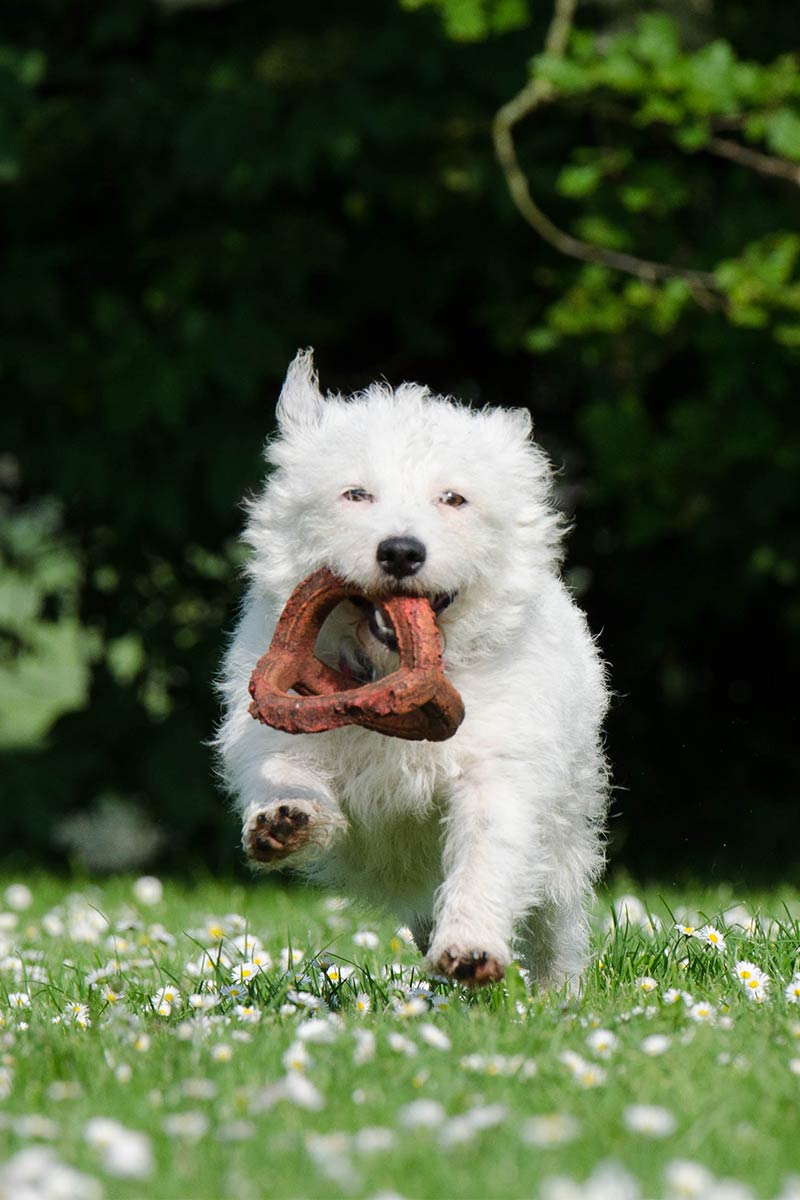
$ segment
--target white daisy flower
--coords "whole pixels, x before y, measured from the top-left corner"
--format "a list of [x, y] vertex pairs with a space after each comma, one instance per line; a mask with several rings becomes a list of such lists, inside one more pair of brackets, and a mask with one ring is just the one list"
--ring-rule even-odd
[[151, 998], [151, 1002], [156, 1011], [160, 1012], [162, 1006], [169, 1006], [170, 1011], [175, 1007], [180, 1006], [182, 999], [181, 993], [178, 988], [171, 984], [167, 984], [160, 988]]
[[714, 1005], [707, 1001], [701, 1001], [691, 1006], [688, 1012], [688, 1016], [694, 1021], [698, 1023], [713, 1023], [716, 1016], [716, 1009]]
[[611, 1057], [618, 1044], [618, 1037], [613, 1033], [607, 1030], [602, 1029], [598, 1029], [589, 1034], [586, 1040], [589, 1047], [595, 1054], [602, 1058], [606, 1059]]
[[387, 1040], [390, 1047], [395, 1053], [402, 1054], [408, 1057], [414, 1056], [418, 1053], [418, 1049], [415, 1043], [403, 1035], [397, 1032], [391, 1032], [388, 1036]]
[[353, 941], [356, 946], [373, 950], [378, 948], [379, 944], [379, 937], [374, 931], [368, 930], [359, 930], [353, 936]]
[[652, 1105], [643, 1105], [637, 1104], [625, 1108], [623, 1115], [624, 1124], [632, 1132], [652, 1137], [666, 1137], [673, 1133], [678, 1125], [673, 1114], [663, 1107]]
[[288, 970], [290, 965], [295, 966], [299, 965], [303, 960], [304, 956], [304, 952], [295, 948], [290, 949], [285, 946], [280, 952], [279, 959], [284, 972]]
[[91, 1020], [89, 1008], [86, 1004], [78, 1001], [73, 1001], [67, 1003], [63, 1011], [64, 1018], [68, 1023], [76, 1025], [81, 1028], [85, 1029], [91, 1026]]
[[446, 1114], [442, 1105], [434, 1100], [421, 1098], [409, 1103], [399, 1110], [399, 1120], [403, 1125], [413, 1128], [432, 1128], [440, 1125], [446, 1120]]
[[339, 1030], [328, 1020], [313, 1017], [306, 1020], [297, 1027], [296, 1033], [298, 1040], [305, 1043], [322, 1044], [330, 1044], [335, 1040]]
[[31, 1005], [31, 1000], [28, 992], [10, 992], [8, 995], [8, 1002], [11, 1008], [18, 1009], [30, 1009]]
[[311, 1081], [302, 1073], [298, 1071], [289, 1071], [282, 1083], [281, 1088], [284, 1098], [297, 1106], [310, 1111], [320, 1111], [325, 1105], [325, 1099]]
[[793, 1004], [800, 1004], [800, 974], [796, 974], [790, 983], [785, 987], [785, 997], [788, 1003]]
[[207, 1116], [199, 1111], [186, 1111], [179, 1113], [175, 1113], [164, 1119], [162, 1126], [164, 1133], [171, 1137], [184, 1138], [192, 1141], [196, 1141], [203, 1137], [208, 1131], [209, 1123]]
[[310, 1056], [304, 1043], [300, 1041], [294, 1041], [287, 1049], [282, 1057], [282, 1063], [287, 1071], [300, 1070], [304, 1070], [311, 1062]]
[[371, 1061], [375, 1057], [376, 1045], [376, 1040], [375, 1035], [371, 1030], [361, 1029], [356, 1029], [355, 1035], [356, 1046], [353, 1058], [354, 1065], [359, 1066]]
[[261, 1011], [252, 1005], [240, 1004], [236, 1004], [232, 1011], [237, 1020], [243, 1023], [254, 1024], [259, 1022], [261, 1018]]
[[361, 991], [356, 997], [354, 1006], [356, 1011], [359, 1015], [363, 1015], [371, 1010], [371, 1001], [369, 995]]
[[664, 1176], [667, 1187], [667, 1200], [705, 1200], [713, 1193], [715, 1180], [713, 1174], [706, 1167], [692, 1161], [676, 1159], [666, 1164]]
[[418, 1026], [418, 1031], [421, 1038], [428, 1046], [444, 1051], [449, 1051], [452, 1046], [450, 1038], [439, 1028], [431, 1023], [423, 1023]]
[[387, 1128], [376, 1126], [366, 1126], [357, 1130], [353, 1136], [353, 1146], [356, 1152], [361, 1154], [384, 1153], [393, 1149], [396, 1141], [396, 1136], [394, 1132]]
[[693, 935], [697, 940], [702, 941], [711, 946], [720, 953], [725, 949], [726, 943], [725, 939], [721, 932], [710, 924], [706, 924]]
[[84, 1127], [84, 1138], [101, 1156], [103, 1168], [108, 1174], [124, 1178], [145, 1178], [151, 1175], [155, 1165], [149, 1138], [141, 1132], [129, 1129], [117, 1122], [107, 1118], [97, 1117], [89, 1120]]
[[656, 990], [658, 985], [656, 980], [649, 976], [643, 976], [636, 979], [636, 984], [643, 992], [648, 993]]
[[525, 1122], [521, 1128], [521, 1137], [526, 1143], [541, 1148], [548, 1148], [562, 1145], [574, 1140], [580, 1133], [580, 1124], [574, 1117], [568, 1114], [555, 1113], [536, 1116]]
[[233, 1051], [231, 1046], [225, 1043], [219, 1043], [212, 1048], [211, 1053], [212, 1061], [224, 1063], [231, 1061], [233, 1055]]
[[763, 973], [760, 968], [751, 962], [747, 961], [737, 961], [734, 966], [734, 975], [745, 987], [751, 979], [761, 977]]
[[5, 889], [4, 896], [5, 902], [9, 907], [17, 912], [23, 911], [29, 908], [33, 902], [33, 894], [29, 887], [23, 883], [15, 883], [10, 885]]
[[640, 1047], [643, 1053], [651, 1057], [659, 1056], [667, 1052], [671, 1045], [672, 1041], [670, 1036], [663, 1034], [653, 1034], [643, 1039]]
[[231, 978], [234, 983], [246, 984], [253, 981], [260, 974], [261, 968], [254, 961], [249, 960], [234, 966], [231, 972]]
[[145, 906], [154, 906], [162, 902], [163, 896], [163, 883], [155, 876], [142, 876], [133, 884], [133, 894], [138, 903]]

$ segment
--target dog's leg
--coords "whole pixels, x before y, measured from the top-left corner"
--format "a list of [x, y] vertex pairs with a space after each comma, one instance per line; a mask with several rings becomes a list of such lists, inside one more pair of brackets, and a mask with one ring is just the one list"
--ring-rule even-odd
[[581, 976], [589, 957], [589, 926], [583, 898], [579, 897], [571, 903], [560, 904], [546, 903], [534, 909], [526, 916], [520, 938], [520, 956], [522, 963], [529, 971], [532, 984], [544, 988], [566, 989], [568, 994], [576, 994], [580, 988]]
[[541, 897], [536, 895], [535, 856], [531, 848], [536, 833], [520, 770], [504, 764], [483, 764], [465, 772], [452, 791], [446, 824], [443, 856], [444, 880], [436, 896], [433, 936], [427, 958], [431, 970], [477, 986], [501, 979], [511, 958], [510, 945], [515, 921]]
[[330, 846], [337, 834], [346, 829], [347, 823], [329, 787], [306, 766], [291, 757], [276, 753], [265, 760], [240, 794], [239, 804], [242, 817], [242, 843], [245, 853], [253, 865], [269, 869], [278, 869], [285, 866], [303, 867], [320, 857]]

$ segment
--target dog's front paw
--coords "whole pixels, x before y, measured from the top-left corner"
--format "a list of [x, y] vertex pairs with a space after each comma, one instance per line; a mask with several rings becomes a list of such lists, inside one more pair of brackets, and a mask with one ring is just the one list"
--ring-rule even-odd
[[248, 814], [243, 831], [243, 846], [248, 858], [259, 864], [273, 865], [298, 851], [309, 842], [311, 834], [311, 824], [309, 812], [289, 802]]
[[431, 966], [434, 973], [454, 979], [469, 986], [481, 986], [502, 980], [505, 974], [505, 961], [500, 957], [483, 950], [465, 950], [453, 945], [437, 955], [431, 957]]

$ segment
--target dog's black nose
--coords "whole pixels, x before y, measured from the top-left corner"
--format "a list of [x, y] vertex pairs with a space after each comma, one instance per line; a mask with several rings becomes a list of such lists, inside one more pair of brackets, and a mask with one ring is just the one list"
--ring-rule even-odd
[[427, 552], [423, 543], [414, 537], [392, 537], [383, 540], [377, 547], [377, 560], [383, 571], [397, 579], [401, 579], [414, 574], [421, 568], [425, 561]]

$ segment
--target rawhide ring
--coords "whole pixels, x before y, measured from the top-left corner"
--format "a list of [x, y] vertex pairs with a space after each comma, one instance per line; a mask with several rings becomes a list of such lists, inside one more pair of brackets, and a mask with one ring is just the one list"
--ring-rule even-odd
[[323, 621], [339, 602], [351, 597], [366, 599], [362, 592], [338, 579], [328, 568], [321, 568], [301, 583], [290, 596], [279, 619], [269, 648], [258, 662], [250, 678], [251, 715], [263, 723], [290, 733], [317, 733], [353, 723], [387, 735], [408, 739], [438, 741], [452, 737], [464, 718], [464, 705], [458, 692], [444, 675], [440, 637], [431, 605], [425, 597], [393, 595], [368, 599], [379, 607], [395, 632], [400, 665], [393, 673], [373, 682], [354, 687], [351, 678], [321, 662], [313, 652]]

